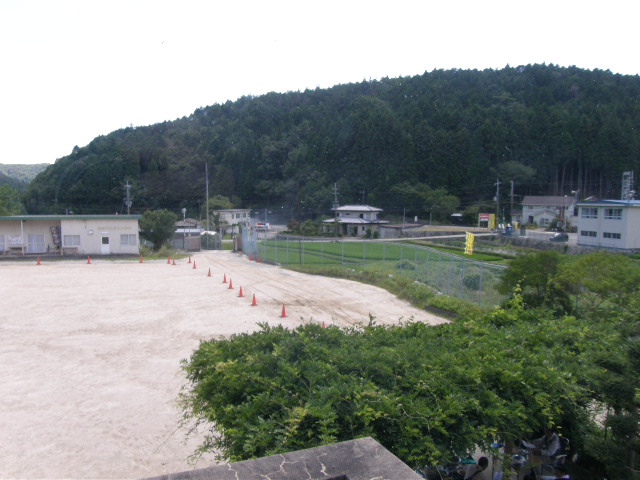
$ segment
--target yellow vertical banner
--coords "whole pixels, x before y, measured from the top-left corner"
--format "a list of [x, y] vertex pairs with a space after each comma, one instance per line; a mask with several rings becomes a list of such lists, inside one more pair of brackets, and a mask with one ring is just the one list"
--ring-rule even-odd
[[475, 235], [469, 232], [466, 232], [466, 240], [465, 249], [464, 253], [469, 255], [473, 254], [474, 241]]

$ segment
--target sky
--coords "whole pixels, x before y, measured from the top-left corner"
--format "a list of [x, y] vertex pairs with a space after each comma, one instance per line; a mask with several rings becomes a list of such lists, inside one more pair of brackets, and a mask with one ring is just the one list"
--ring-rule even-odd
[[143, 126], [184, 117], [205, 106], [269, 92], [301, 91], [374, 79], [412, 76], [438, 69], [491, 69], [538, 63], [606, 70], [629, 75], [640, 74], [640, 55], [634, 1], [514, 0], [339, 0], [246, 0], [154, 0], [0, 0], [0, 164], [52, 163], [96, 137], [129, 126]]

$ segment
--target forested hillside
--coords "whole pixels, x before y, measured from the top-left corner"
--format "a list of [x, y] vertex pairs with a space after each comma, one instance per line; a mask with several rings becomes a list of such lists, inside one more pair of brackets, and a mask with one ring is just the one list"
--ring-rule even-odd
[[48, 166], [48, 164], [0, 164], [0, 185], [6, 185], [18, 192], [23, 191], [34, 178]]
[[[463, 210], [481, 202], [492, 205], [498, 177], [506, 204], [512, 183], [516, 200], [527, 194], [570, 195], [578, 189], [579, 196], [620, 197], [622, 171], [640, 170], [640, 77], [543, 65], [528, 66], [480, 71], [453, 70], [428, 72], [420, 76], [369, 81], [309, 91], [248, 97], [198, 109], [188, 117], [145, 127], [125, 128], [97, 138], [53, 164], [30, 184], [23, 199], [29, 213], [55, 213], [70, 208], [76, 213], [108, 213], [122, 210], [125, 181], [132, 183], [133, 209], [136, 213], [148, 208], [165, 208], [178, 212], [183, 206], [195, 212], [205, 198], [205, 163], [209, 167], [210, 195], [228, 196], [236, 206], [269, 209], [303, 219], [316, 214], [329, 214], [334, 197], [333, 188], [337, 183], [340, 203], [366, 203], [382, 207], [386, 212], [425, 216], [433, 208], [434, 219], [445, 218], [452, 209]], [[429, 194], [453, 196], [448, 204], [438, 207]]]

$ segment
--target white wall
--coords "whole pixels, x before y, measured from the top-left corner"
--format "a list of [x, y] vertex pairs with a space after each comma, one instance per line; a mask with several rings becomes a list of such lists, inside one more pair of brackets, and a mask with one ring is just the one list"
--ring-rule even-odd
[[[109, 237], [109, 254], [138, 254], [139, 248], [138, 223], [136, 219], [65, 219], [61, 221], [61, 235], [63, 248], [69, 248], [65, 244], [65, 236], [80, 235], [80, 245], [74, 247], [79, 255], [99, 255], [102, 251], [102, 237]], [[135, 235], [135, 245], [121, 245], [121, 234]]]
[[[577, 243], [579, 245], [599, 247], [615, 249], [640, 249], [640, 207], [627, 207], [622, 204], [592, 205], [580, 206], [577, 219], [578, 224]], [[622, 208], [622, 219], [609, 219], [605, 218], [605, 208]], [[583, 218], [583, 208], [598, 208], [597, 218]], [[616, 234], [620, 234], [621, 239], [604, 238], [604, 232]], [[596, 237], [586, 236], [582, 232], [596, 232]]]

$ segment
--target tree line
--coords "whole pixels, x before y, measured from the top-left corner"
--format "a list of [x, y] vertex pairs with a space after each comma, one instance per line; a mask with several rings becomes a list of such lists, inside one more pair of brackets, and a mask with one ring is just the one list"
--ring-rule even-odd
[[[404, 213], [445, 222], [452, 211], [493, 209], [497, 178], [506, 185], [513, 181], [516, 200], [527, 194], [568, 194], [577, 190], [581, 199], [590, 196], [619, 198], [622, 172], [639, 168], [640, 81], [639, 77], [549, 65], [529, 65], [495, 70], [438, 70], [411, 77], [387, 78], [301, 92], [273, 93], [200, 108], [187, 117], [144, 127], [128, 127], [96, 138], [85, 147], [75, 147], [70, 155], [59, 159], [31, 182], [22, 199], [28, 213], [110, 213], [123, 210], [124, 182], [132, 184], [133, 210], [159, 209], [200, 211], [205, 191], [205, 163], [209, 168], [210, 194], [229, 198], [236, 207], [269, 208], [301, 221], [330, 213], [336, 184], [341, 204], [366, 203], [381, 207], [388, 213]], [[502, 204], [509, 204], [510, 189], [502, 188]], [[433, 192], [449, 198], [443, 202], [435, 202]]]

